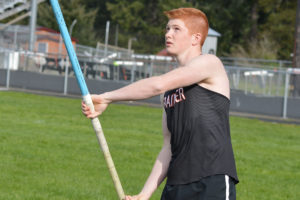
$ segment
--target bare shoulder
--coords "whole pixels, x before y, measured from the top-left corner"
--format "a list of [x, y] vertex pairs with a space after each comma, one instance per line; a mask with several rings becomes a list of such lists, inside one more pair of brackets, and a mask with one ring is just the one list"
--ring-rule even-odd
[[192, 60], [191, 59], [190, 65], [196, 65], [205, 67], [214, 68], [214, 69], [219, 68], [224, 68], [224, 67], [221, 61], [217, 56], [210, 54], [205, 54], [200, 56], [199, 56]]
[[214, 89], [224, 85], [224, 81], [226, 81], [226, 73], [223, 66], [222, 62], [216, 56], [212, 55], [202, 55], [192, 59], [187, 63], [183, 66], [181, 66], [167, 73], [162, 75], [157, 78], [157, 82], [155, 84], [160, 86], [162, 91], [166, 91], [177, 88], [188, 86], [194, 84], [200, 84], [209, 89]]
[[191, 65], [197, 64], [197, 62], [199, 67], [200, 65], [202, 69], [199, 71], [206, 73], [207, 73], [206, 78], [207, 79], [204, 79], [198, 83], [199, 85], [213, 91], [221, 94], [229, 98], [230, 98], [230, 89], [229, 82], [226, 71], [223, 64], [219, 58], [217, 56], [209, 54], [205, 54], [198, 57], [193, 61], [192, 61]]
[[206, 78], [212, 78], [218, 76], [223, 76], [225, 72], [225, 69], [222, 62], [221, 61], [217, 56], [210, 54], [203, 54], [205, 55], [201, 55], [191, 60], [187, 65], [194, 68], [195, 70], [200, 72], [203, 74], [205, 74]]

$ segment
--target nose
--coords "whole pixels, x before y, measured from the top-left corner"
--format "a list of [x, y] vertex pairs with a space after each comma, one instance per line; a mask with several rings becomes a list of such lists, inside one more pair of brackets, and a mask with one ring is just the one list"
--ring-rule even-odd
[[167, 30], [165, 34], [165, 38], [167, 39], [171, 37], [171, 31], [169, 30]]

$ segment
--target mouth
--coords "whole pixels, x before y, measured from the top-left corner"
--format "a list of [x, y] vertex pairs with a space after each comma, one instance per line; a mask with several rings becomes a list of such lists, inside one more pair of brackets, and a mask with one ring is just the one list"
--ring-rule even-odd
[[168, 41], [164, 44], [168, 47], [170, 46], [174, 43]]

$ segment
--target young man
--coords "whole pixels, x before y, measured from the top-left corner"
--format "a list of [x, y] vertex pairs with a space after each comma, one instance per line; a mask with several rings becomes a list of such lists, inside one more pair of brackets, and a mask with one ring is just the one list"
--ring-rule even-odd
[[166, 29], [165, 40], [166, 48], [169, 53], [175, 56], [179, 64], [178, 68], [165, 74], [141, 80], [120, 89], [98, 95], [91, 95], [95, 108], [94, 113], [82, 102], [82, 112], [89, 118], [94, 118], [101, 114], [110, 103], [118, 101], [139, 100], [162, 94], [164, 94], [163, 101], [164, 110], [162, 120], [162, 125], [164, 140], [163, 147], [156, 160], [152, 170], [141, 192], [134, 196], [126, 196], [126, 200], [145, 200], [150, 198], [153, 193], [167, 176], [167, 181], [161, 197], [162, 200], [230, 200], [235, 199], [235, 185], [238, 181], [230, 136], [229, 121], [230, 89], [226, 72], [220, 60], [215, 55], [202, 55], [201, 49], [207, 35], [209, 26], [205, 14], [199, 10], [192, 8], [178, 8], [165, 13], [169, 19]]

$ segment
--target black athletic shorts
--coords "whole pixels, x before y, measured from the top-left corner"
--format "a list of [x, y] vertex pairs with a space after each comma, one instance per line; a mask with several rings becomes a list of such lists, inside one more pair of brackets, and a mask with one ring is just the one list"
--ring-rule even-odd
[[236, 200], [236, 196], [235, 185], [234, 181], [227, 175], [216, 175], [212, 176], [206, 177], [196, 182], [191, 183], [182, 185], [165, 185], [161, 198], [161, 200]]

